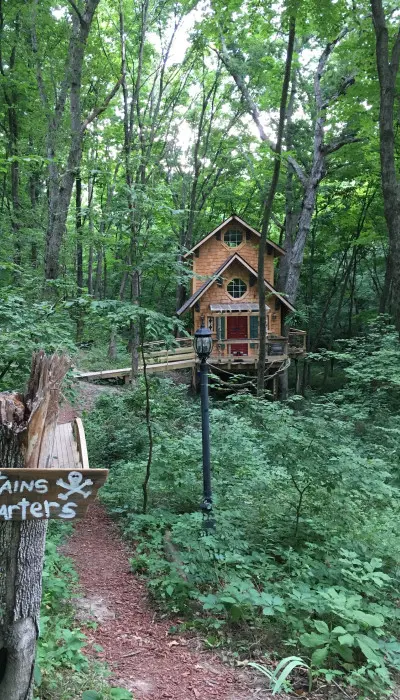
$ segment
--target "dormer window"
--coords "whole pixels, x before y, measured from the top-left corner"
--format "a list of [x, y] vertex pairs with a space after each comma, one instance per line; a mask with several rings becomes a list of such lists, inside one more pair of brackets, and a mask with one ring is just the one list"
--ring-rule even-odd
[[232, 248], [236, 248], [241, 245], [243, 238], [243, 232], [239, 229], [227, 229], [224, 234], [224, 242], [228, 247]]
[[239, 299], [245, 295], [247, 291], [247, 285], [242, 279], [238, 278], [234, 278], [228, 283], [227, 287], [227, 291], [230, 296], [235, 299]]

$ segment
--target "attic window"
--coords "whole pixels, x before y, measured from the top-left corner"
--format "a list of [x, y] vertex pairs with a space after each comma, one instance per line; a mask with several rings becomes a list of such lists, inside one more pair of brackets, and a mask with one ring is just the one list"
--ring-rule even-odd
[[224, 234], [224, 242], [228, 247], [232, 248], [236, 248], [242, 243], [243, 237], [242, 231], [238, 229], [228, 229]]
[[227, 288], [228, 293], [232, 298], [237, 299], [243, 297], [247, 290], [247, 285], [244, 281], [239, 278], [234, 278], [228, 283]]

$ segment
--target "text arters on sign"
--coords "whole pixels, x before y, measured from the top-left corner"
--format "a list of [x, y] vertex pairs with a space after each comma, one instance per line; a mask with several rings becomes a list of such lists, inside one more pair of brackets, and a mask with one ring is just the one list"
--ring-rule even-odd
[[70, 520], [84, 515], [90, 502], [94, 500], [98, 490], [104, 483], [109, 470], [88, 469], [84, 470], [54, 469], [47, 470], [25, 469], [1, 469], [0, 474], [0, 521], [42, 519], [56, 518]]

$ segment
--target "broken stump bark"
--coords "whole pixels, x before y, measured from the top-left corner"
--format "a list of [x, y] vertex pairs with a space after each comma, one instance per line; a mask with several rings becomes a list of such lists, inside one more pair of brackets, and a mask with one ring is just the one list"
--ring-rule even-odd
[[[0, 700], [28, 700], [32, 699], [35, 657], [42, 589], [42, 569], [47, 525], [46, 521], [0, 521]], [[47, 356], [41, 351], [33, 355], [31, 374], [26, 394], [10, 393], [0, 393], [0, 468], [51, 468], [54, 438], [57, 421], [59, 397], [61, 384], [70, 363], [64, 356]]]

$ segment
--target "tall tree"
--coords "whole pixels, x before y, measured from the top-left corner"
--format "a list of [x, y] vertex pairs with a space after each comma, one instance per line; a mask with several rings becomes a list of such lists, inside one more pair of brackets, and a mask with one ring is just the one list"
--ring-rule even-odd
[[395, 116], [396, 82], [399, 71], [400, 55], [400, 25], [391, 48], [388, 28], [383, 7], [382, 0], [371, 0], [372, 17], [376, 40], [376, 56], [380, 93], [380, 104], [379, 119], [381, 174], [385, 217], [389, 236], [389, 250], [386, 263], [385, 282], [381, 299], [381, 311], [385, 311], [389, 306], [393, 313], [397, 329], [400, 331], [400, 180], [396, 165], [395, 122]]
[[314, 77], [314, 122], [312, 156], [312, 163], [308, 173], [292, 158], [288, 157], [288, 165], [296, 174], [303, 190], [303, 196], [295, 227], [291, 217], [286, 217], [284, 244], [286, 251], [286, 255], [281, 262], [279, 273], [279, 287], [293, 304], [296, 302], [305, 248], [308, 238], [315, 209], [319, 185], [326, 174], [326, 160], [329, 155], [338, 151], [346, 145], [359, 139], [345, 127], [340, 135], [330, 142], [326, 142], [325, 129], [328, 109], [354, 82], [354, 76], [350, 75], [342, 80], [339, 88], [328, 96], [323, 94], [321, 83], [330, 55], [335, 47], [347, 33], [346, 28], [331, 42], [327, 44], [320, 57]]
[[[2, 81], [3, 94], [7, 111], [6, 128], [8, 139], [8, 159], [10, 163], [10, 179], [11, 197], [10, 216], [14, 242], [14, 262], [20, 266], [21, 260], [21, 247], [20, 232], [21, 224], [20, 191], [19, 145], [20, 129], [18, 115], [18, 94], [17, 90], [18, 80], [15, 73], [17, 52], [20, 41], [20, 17], [18, 11], [13, 18], [13, 38], [9, 56], [3, 56], [3, 52], [0, 48], [0, 70]], [[4, 19], [3, 1], [0, 0], [0, 47], [4, 41], [3, 37], [5, 20]]]
[[[284, 243], [287, 253], [280, 266], [279, 287], [293, 304], [296, 301], [305, 247], [310, 229], [319, 185], [326, 173], [326, 157], [345, 146], [358, 140], [354, 133], [345, 128], [332, 142], [326, 143], [324, 130], [328, 108], [354, 83], [354, 76], [350, 75], [342, 80], [339, 88], [328, 97], [322, 93], [321, 82], [329, 58], [334, 48], [346, 34], [348, 30], [343, 30], [333, 41], [327, 44], [320, 57], [314, 79], [314, 94], [315, 106], [313, 117], [314, 122], [312, 160], [309, 172], [306, 172], [302, 166], [290, 153], [285, 157], [290, 173], [295, 173], [303, 190], [302, 203], [298, 215], [286, 216]], [[250, 114], [258, 130], [261, 140], [267, 143], [274, 153], [278, 144], [272, 141], [263, 125], [260, 111], [240, 70], [238, 62], [232, 60], [226, 49], [223, 53], [225, 65], [235, 81]], [[288, 204], [290, 210], [292, 206], [291, 200]], [[290, 191], [290, 201], [292, 196]]]
[[[4, 522], [0, 523], [0, 557], [1, 565], [0, 588], [0, 697], [9, 700], [32, 700], [33, 685], [36, 642], [38, 635], [44, 549], [47, 525], [45, 521]], [[15, 393], [0, 393], [0, 454], [1, 464], [8, 468], [50, 468], [55, 429], [57, 421], [60, 386], [69, 365], [65, 357], [48, 357], [40, 352], [34, 355], [29, 386], [25, 396]]]
[[[70, 0], [71, 11], [70, 16], [70, 34], [66, 55], [64, 72], [59, 83], [55, 101], [50, 97], [43, 71], [43, 60], [38, 43], [37, 28], [37, 16], [38, 0], [34, 0], [35, 12], [32, 24], [32, 47], [35, 58], [38, 88], [47, 120], [46, 148], [48, 161], [48, 217], [46, 238], [45, 271], [47, 279], [56, 279], [59, 271], [59, 255], [66, 227], [67, 217], [75, 179], [81, 162], [83, 138], [87, 128], [106, 108], [120, 86], [120, 80], [109, 93], [101, 106], [97, 106], [83, 119], [81, 105], [82, 79], [86, 47], [94, 16], [100, 0], [85, 0], [82, 9]], [[60, 167], [59, 157], [66, 138], [68, 146], [65, 168]], [[66, 137], [64, 119], [68, 101], [70, 121], [69, 133]]]
[[285, 123], [287, 102], [290, 82], [295, 38], [296, 25], [294, 17], [290, 17], [286, 57], [279, 112], [279, 117], [272, 178], [264, 205], [260, 242], [258, 256], [258, 287], [259, 309], [259, 353], [257, 375], [257, 395], [264, 396], [265, 380], [266, 345], [266, 333], [267, 329], [266, 316], [266, 293], [264, 281], [265, 277], [265, 257], [267, 236], [272, 215], [273, 206], [276, 192], [278, 186], [281, 161], [282, 147]]

